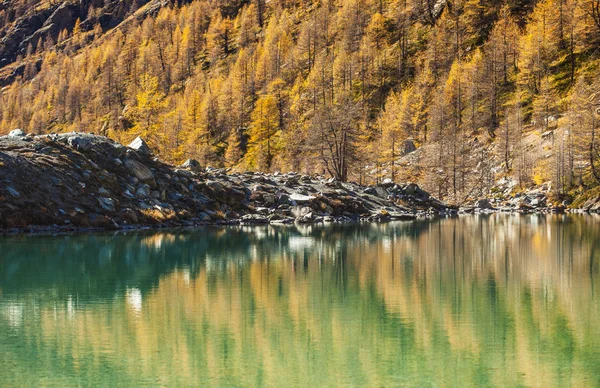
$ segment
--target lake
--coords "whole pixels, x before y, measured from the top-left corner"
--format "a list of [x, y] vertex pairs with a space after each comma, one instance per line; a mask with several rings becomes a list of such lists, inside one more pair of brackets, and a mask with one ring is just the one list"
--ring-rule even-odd
[[461, 386], [600, 386], [600, 217], [588, 215], [497, 215], [380, 224], [353, 224], [318, 226], [240, 227], [50, 236], [0, 236], [0, 386], [201, 386], [412, 386], [416, 387]]

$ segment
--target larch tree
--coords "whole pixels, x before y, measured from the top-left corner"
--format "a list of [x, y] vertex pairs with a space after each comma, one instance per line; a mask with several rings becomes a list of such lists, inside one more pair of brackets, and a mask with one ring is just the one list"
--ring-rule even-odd
[[270, 170], [274, 156], [278, 149], [279, 125], [280, 121], [276, 98], [267, 94], [260, 96], [252, 113], [250, 129], [249, 143], [248, 152], [246, 156], [246, 163], [251, 169]]

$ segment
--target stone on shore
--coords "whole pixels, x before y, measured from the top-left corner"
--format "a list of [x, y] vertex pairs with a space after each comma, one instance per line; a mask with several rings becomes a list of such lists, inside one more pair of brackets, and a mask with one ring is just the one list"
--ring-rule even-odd
[[10, 131], [8, 135], [10, 137], [26, 137], [26, 133], [21, 129], [15, 129], [11, 131]]

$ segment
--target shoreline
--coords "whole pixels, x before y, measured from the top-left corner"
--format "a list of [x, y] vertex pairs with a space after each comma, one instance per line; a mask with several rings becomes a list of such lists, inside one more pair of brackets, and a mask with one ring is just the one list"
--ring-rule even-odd
[[522, 216], [533, 215], [574, 215], [589, 216], [596, 215], [600, 213], [578, 209], [567, 209], [563, 211], [540, 210], [534, 211], [511, 211], [504, 209], [502, 210], [490, 210], [470, 212], [457, 211], [434, 215], [414, 215], [414, 217], [406, 217], [402, 219], [371, 220], [363, 219], [351, 219], [327, 221], [319, 220], [309, 223], [285, 222], [253, 223], [244, 223], [239, 220], [191, 223], [173, 223], [138, 225], [128, 225], [117, 227], [91, 227], [61, 226], [57, 225], [49, 226], [34, 225], [24, 228], [0, 229], [0, 237], [6, 237], [23, 235], [36, 236], [103, 233], [112, 232], [125, 232], [151, 231], [172, 230], [189, 230], [208, 227], [276, 227], [313, 226], [373, 224], [386, 224], [398, 222], [431, 221], [438, 219], [471, 216], [516, 215]]
[[[508, 213], [576, 213], [595, 212], [599, 206], [584, 205], [585, 209], [569, 209], [567, 205], [550, 205], [547, 192], [537, 189], [513, 195], [507, 192], [503, 197], [484, 198], [462, 207], [447, 205], [413, 183], [398, 183], [387, 179], [377, 185], [361, 185], [318, 176], [310, 176], [294, 173], [233, 172], [228, 169], [203, 168], [196, 160], [190, 159], [178, 167], [161, 162], [140, 137], [126, 147], [103, 136], [80, 133], [67, 133], [35, 136], [16, 131], [14, 135], [0, 136], [0, 235], [22, 234], [67, 233], [229, 225], [275, 225], [358, 222], [388, 222], [396, 220], [412, 220], [465, 214]], [[594, 199], [590, 204], [599, 205]]]

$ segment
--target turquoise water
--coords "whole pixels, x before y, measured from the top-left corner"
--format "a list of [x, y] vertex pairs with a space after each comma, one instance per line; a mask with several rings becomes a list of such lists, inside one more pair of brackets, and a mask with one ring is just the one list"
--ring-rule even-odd
[[190, 230], [58, 236], [0, 237], [0, 386], [206, 386], [449, 386], [600, 386], [600, 304], [599, 299], [600, 217], [591, 216], [490, 215], [428, 221], [331, 226], [202, 228]]

